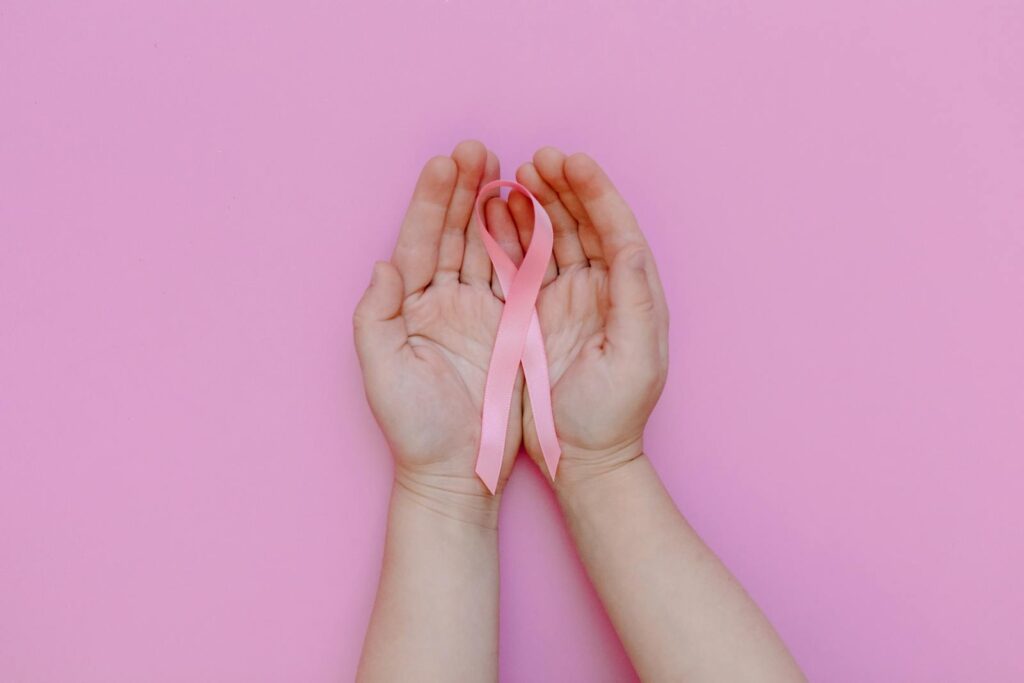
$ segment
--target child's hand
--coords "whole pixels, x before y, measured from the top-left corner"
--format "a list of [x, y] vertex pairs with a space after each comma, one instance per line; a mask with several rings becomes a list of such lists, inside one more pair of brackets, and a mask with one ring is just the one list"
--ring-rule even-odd
[[[555, 424], [563, 452], [557, 483], [569, 484], [609, 470], [642, 454], [643, 429], [664, 385], [667, 368], [668, 313], [652, 255], [630, 209], [599, 166], [581, 153], [568, 157], [548, 146], [518, 170], [517, 179], [543, 203], [554, 228], [554, 261], [536, 305], [548, 357]], [[533, 225], [532, 204], [520, 193], [512, 193], [508, 202], [524, 245], [528, 244]], [[524, 401], [523, 431], [526, 450], [545, 471], [535, 430], [529, 401]]]
[[[467, 231], [479, 186], [498, 177], [498, 159], [477, 141], [459, 143], [451, 157], [432, 158], [423, 169], [404, 220], [391, 262], [377, 262], [370, 285], [354, 314], [355, 339], [369, 403], [390, 444], [396, 462], [396, 480], [430, 503], [489, 509], [492, 499], [474, 473], [480, 430], [483, 388], [503, 303], [492, 290], [492, 266], [475, 227]], [[522, 381], [517, 382], [500, 487], [506, 481], [521, 439], [520, 406]], [[486, 205], [490, 222], [506, 226], [516, 240], [507, 206], [499, 197]]]

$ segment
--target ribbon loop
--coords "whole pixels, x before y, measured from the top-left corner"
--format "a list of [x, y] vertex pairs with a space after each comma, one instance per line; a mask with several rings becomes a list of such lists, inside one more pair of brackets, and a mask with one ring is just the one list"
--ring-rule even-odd
[[[505, 295], [505, 303], [496, 336], [484, 389], [480, 443], [475, 471], [493, 495], [496, 490], [505, 448], [509, 414], [516, 376], [520, 363], [523, 368], [541, 450], [551, 476], [555, 476], [560, 455], [560, 449], [554, 426], [547, 360], [535, 305], [552, 250], [553, 234], [551, 222], [543, 207], [524, 186], [514, 181], [496, 180], [483, 185], [477, 197], [474, 212], [483, 242]], [[530, 199], [534, 207], [534, 227], [530, 243], [522, 263], [518, 269], [487, 229], [482, 206], [486, 194], [495, 188], [510, 187]]]

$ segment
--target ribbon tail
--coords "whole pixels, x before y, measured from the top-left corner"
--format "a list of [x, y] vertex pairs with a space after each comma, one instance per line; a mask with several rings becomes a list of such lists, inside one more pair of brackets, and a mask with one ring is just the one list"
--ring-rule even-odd
[[531, 317], [535, 314], [533, 306], [537, 293], [525, 292], [517, 276], [510, 289], [500, 320], [485, 382], [482, 411], [481, 435], [475, 472], [493, 495], [496, 491], [505, 449], [509, 416], [516, 377], [523, 355]]
[[493, 496], [496, 492], [500, 472], [502, 457], [492, 457], [495, 452], [501, 455], [501, 451], [495, 451], [492, 449], [485, 449], [478, 452], [475, 473]]
[[559, 443], [555, 429], [551, 401], [551, 392], [546, 353], [537, 315], [535, 311], [531, 318], [522, 358], [522, 362], [526, 383], [529, 388], [529, 395], [535, 426], [543, 457], [551, 479], [555, 478], [561, 453]]
[[[476, 462], [475, 472], [493, 496], [496, 491], [504, 456], [508, 417], [511, 404], [512, 389], [519, 363], [515, 361], [510, 374], [508, 358], [500, 358], [496, 352], [491, 361], [491, 366], [485, 386], [480, 439]], [[511, 373], [511, 382], [505, 381]]]

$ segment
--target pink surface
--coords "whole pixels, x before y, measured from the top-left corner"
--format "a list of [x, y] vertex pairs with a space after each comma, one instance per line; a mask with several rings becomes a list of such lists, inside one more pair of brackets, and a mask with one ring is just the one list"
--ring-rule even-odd
[[[6, 0], [0, 17], [0, 680], [23, 682], [338, 681], [352, 677], [378, 572], [391, 464], [365, 403], [350, 340], [350, 313], [376, 258], [387, 256], [420, 163], [471, 135], [497, 148], [506, 177], [542, 143], [590, 152], [605, 164], [633, 205], [656, 251], [673, 314], [671, 379], [648, 433], [650, 454], [681, 507], [763, 606], [813, 680], [828, 681], [1021, 681], [1024, 541], [1024, 9], [1021, 3], [978, 1], [592, 3], [56, 2]], [[507, 490], [502, 518], [502, 673], [507, 681], [614, 681], [632, 673], [581, 572], [544, 481], [523, 458]]]

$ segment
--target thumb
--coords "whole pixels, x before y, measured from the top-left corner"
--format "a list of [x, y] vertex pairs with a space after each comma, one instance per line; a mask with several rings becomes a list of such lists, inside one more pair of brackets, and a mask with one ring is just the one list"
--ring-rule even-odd
[[407, 334], [404, 321], [400, 315], [404, 292], [403, 282], [400, 273], [390, 262], [378, 261], [374, 265], [371, 283], [356, 307], [353, 316], [354, 338], [357, 352], [362, 364], [372, 363], [375, 358], [390, 356], [407, 341]]
[[638, 351], [657, 350], [657, 323], [655, 303], [647, 275], [648, 253], [644, 247], [635, 247], [621, 250], [616, 256], [610, 268], [609, 279], [609, 307], [606, 336], [612, 346], [624, 346]]

